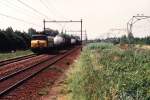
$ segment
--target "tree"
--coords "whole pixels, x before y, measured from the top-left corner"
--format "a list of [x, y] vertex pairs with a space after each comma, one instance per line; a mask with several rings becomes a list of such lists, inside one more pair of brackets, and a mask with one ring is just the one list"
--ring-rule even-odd
[[15, 42], [16, 39], [14, 38], [16, 38], [13, 32], [14, 32], [12, 28], [13, 27], [8, 27], [4, 32], [8, 39], [7, 42], [10, 44], [8, 48], [13, 49], [14, 50], [16, 46], [15, 45], [16, 40]]
[[0, 51], [9, 51], [19, 49], [28, 49], [30, 46], [31, 38], [27, 33], [18, 31], [12, 31], [14, 30], [10, 27], [9, 27], [5, 30], [0, 30]]
[[145, 37], [144, 43], [146, 44], [150, 44], [150, 35], [149, 37]]
[[120, 39], [120, 43], [123, 44], [129, 43], [128, 42], [128, 37], [127, 39], [126, 35], [123, 35]]
[[49, 28], [45, 30], [45, 32], [47, 35], [54, 36], [58, 35], [60, 33], [56, 30], [54, 30]]
[[20, 49], [24, 49], [28, 48], [28, 45], [24, 36], [22, 35], [24, 34], [19, 31], [15, 31], [14, 33], [18, 36], [15, 37], [17, 37], [19, 41], [17, 41], [18, 43], [18, 48]]
[[134, 42], [134, 37], [132, 33], [130, 32], [128, 35], [129, 44], [133, 44]]
[[35, 34], [37, 34], [36, 30], [32, 28], [29, 28], [28, 30], [28, 34], [31, 36]]
[[9, 44], [10, 46], [9, 40], [5, 33], [2, 31], [0, 31], [0, 51], [8, 51], [10, 48]]

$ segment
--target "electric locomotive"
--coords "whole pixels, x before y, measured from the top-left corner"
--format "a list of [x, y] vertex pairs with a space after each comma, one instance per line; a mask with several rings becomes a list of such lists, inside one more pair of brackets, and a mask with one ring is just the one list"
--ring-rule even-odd
[[41, 34], [36, 34], [38, 35], [32, 35], [31, 42], [31, 49], [32, 51], [37, 53], [40, 52], [47, 50], [49, 47], [53, 47], [54, 45], [54, 40], [53, 42], [54, 37]]
[[46, 48], [48, 44], [47, 43], [47, 36], [45, 35], [32, 35], [31, 43], [31, 47], [32, 49], [39, 48]]

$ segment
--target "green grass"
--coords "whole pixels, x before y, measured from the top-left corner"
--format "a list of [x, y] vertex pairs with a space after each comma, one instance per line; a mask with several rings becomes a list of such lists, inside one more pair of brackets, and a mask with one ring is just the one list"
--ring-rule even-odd
[[9, 52], [11, 53], [0, 53], [0, 60], [4, 60], [18, 57], [27, 55], [32, 54], [33, 54], [33, 52], [29, 50], [24, 50], [26, 51], [17, 51], [13, 53]]
[[150, 51], [131, 48], [127, 50], [123, 50], [111, 44], [101, 43], [97, 43], [95, 44], [90, 44], [86, 47], [84, 49], [80, 57], [76, 63], [74, 64], [72, 69], [71, 69], [67, 79], [68, 85], [68, 89], [73, 92], [71, 92], [71, 96], [72, 100], [149, 100], [150, 98]]

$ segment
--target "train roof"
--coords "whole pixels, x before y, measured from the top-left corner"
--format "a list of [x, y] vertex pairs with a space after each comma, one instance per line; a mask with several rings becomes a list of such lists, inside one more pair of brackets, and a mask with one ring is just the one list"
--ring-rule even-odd
[[33, 35], [31, 36], [33, 37], [42, 36], [46, 36], [48, 35], [40, 34], [35, 34]]
[[47, 39], [47, 35], [32, 35], [31, 39], [34, 40], [42, 40], [45, 39], [43, 40]]

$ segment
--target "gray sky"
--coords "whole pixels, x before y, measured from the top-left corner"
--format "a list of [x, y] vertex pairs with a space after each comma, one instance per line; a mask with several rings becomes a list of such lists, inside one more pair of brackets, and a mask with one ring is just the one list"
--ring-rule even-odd
[[[18, 2], [18, 0], [0, 0], [0, 13], [11, 16], [36, 24], [36, 25], [25, 23], [10, 19], [6, 17], [0, 15], [0, 27], [1, 29], [5, 28], [11, 25], [14, 29], [27, 31], [28, 27], [32, 27], [40, 31], [41, 30], [43, 29], [43, 19], [52, 20], [78, 20], [83, 19], [83, 26], [87, 31], [89, 39], [90, 38], [106, 37], [108, 32], [114, 33], [109, 36], [121, 36], [117, 34], [124, 34], [124, 32], [113, 31], [113, 32], [110, 30], [113, 28], [126, 28], [126, 24], [133, 15], [142, 14], [149, 16], [150, 16], [150, 0], [20, 0], [36, 9], [37, 10], [43, 14], [39, 14], [30, 9]], [[150, 19], [146, 19], [148, 20], [143, 20], [136, 23], [133, 27], [133, 32], [135, 36], [145, 36], [150, 35]], [[79, 30], [80, 28], [80, 24], [47, 24], [46, 26], [51, 28], [60, 30], [64, 29], [71, 30]]]

